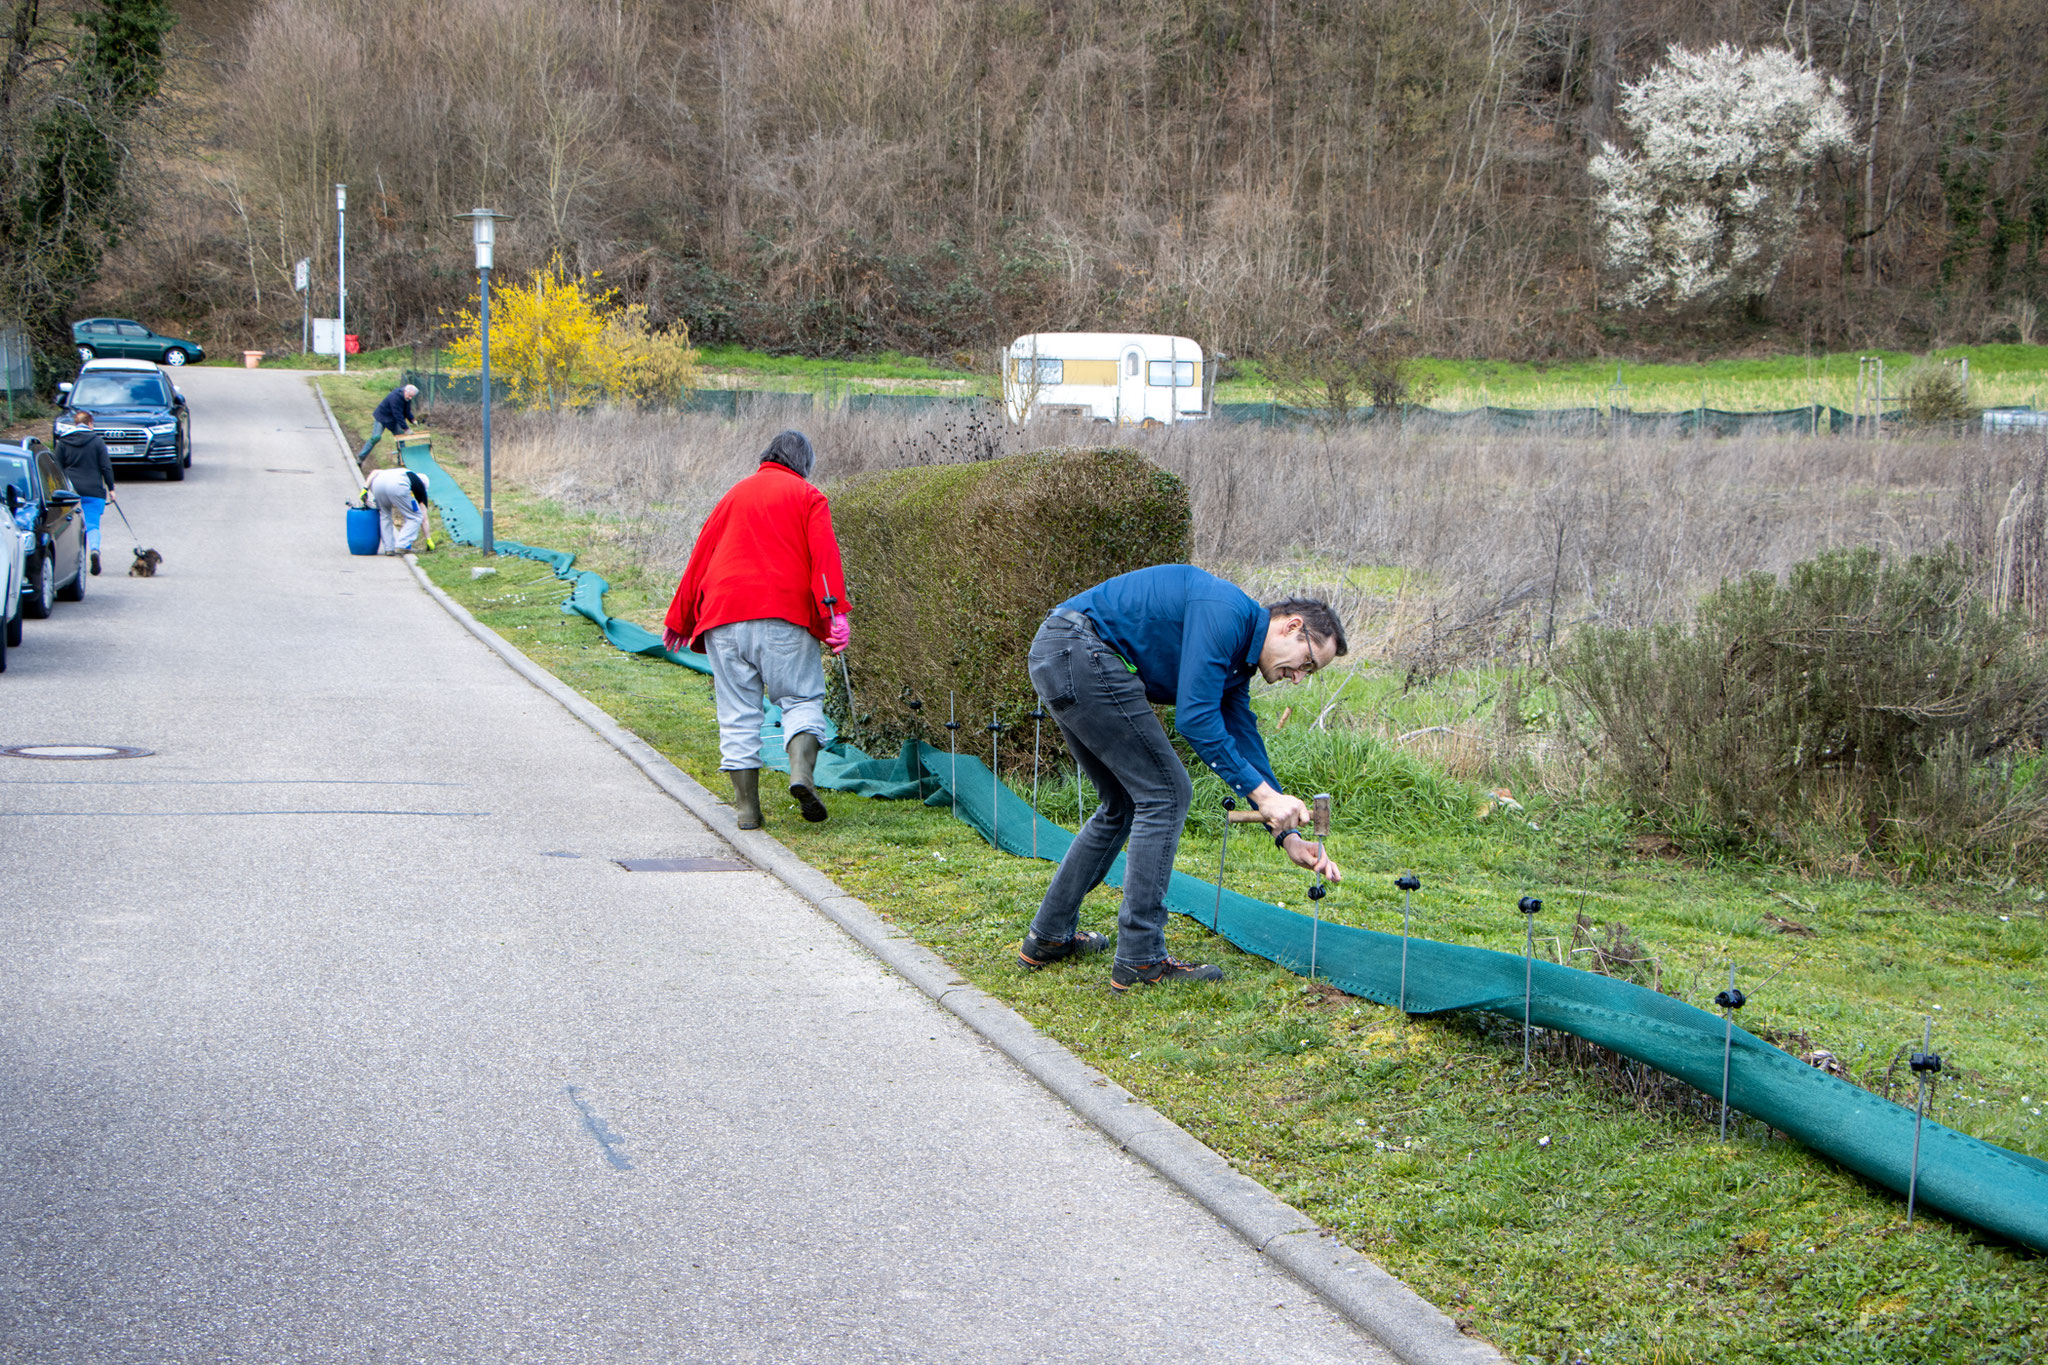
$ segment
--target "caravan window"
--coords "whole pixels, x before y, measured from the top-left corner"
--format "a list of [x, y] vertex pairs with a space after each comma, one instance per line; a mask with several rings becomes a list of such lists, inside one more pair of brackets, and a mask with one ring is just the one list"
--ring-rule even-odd
[[1017, 358], [1013, 364], [1013, 371], [1019, 383], [1043, 386], [1063, 384], [1063, 361], [1058, 358]]
[[1188, 387], [1195, 383], [1194, 375], [1195, 365], [1194, 361], [1152, 361], [1149, 365], [1148, 385], [1158, 387]]

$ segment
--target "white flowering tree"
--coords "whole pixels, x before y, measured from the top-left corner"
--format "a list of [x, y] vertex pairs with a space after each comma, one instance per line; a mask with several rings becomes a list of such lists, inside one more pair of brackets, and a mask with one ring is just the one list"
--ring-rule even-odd
[[1749, 52], [1724, 43], [1702, 53], [1675, 46], [1655, 72], [1625, 87], [1619, 114], [1636, 147], [1632, 152], [1605, 143], [1588, 168], [1602, 189], [1595, 203], [1608, 264], [1620, 282], [1615, 301], [1627, 306], [1711, 304], [1737, 300], [1751, 306], [1768, 294], [1810, 208], [1813, 168], [1823, 157], [1858, 147], [1842, 85], [1785, 50]]

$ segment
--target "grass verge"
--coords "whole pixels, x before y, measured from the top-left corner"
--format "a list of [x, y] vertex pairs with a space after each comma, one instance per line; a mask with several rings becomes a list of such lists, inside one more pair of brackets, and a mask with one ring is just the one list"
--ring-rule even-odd
[[[997, 855], [941, 811], [828, 794], [829, 824], [804, 826], [768, 779], [770, 831], [968, 976], [1520, 1360], [2019, 1361], [2048, 1355], [2048, 1261], [1934, 1216], [1905, 1232], [1898, 1201], [1750, 1121], [1722, 1146], [1700, 1096], [1634, 1089], [1554, 1048], [1521, 1076], [1518, 1031], [1484, 1020], [1410, 1021], [1302, 981], [1176, 920], [1168, 937], [1175, 953], [1224, 965], [1223, 984], [1116, 1001], [1096, 964], [1025, 975], [1011, 953], [1047, 878], [1047, 865]], [[1743, 1023], [1794, 1047], [1825, 1045], [1869, 1083], [1900, 1072], [1923, 1005], [1941, 1005], [1943, 1052], [1962, 1069], [1939, 1103], [1941, 1120], [2019, 1150], [2048, 1154], [2048, 1064], [2038, 1043], [2048, 1025], [2048, 928], [2037, 888], [1964, 886], [1904, 891], [1868, 881], [1801, 882], [1754, 865], [1687, 866], [1650, 855], [1600, 806], [1553, 810], [1530, 798], [1530, 824], [1369, 814], [1351, 823], [1337, 851], [1353, 875], [1324, 913], [1380, 929], [1399, 924], [1393, 872], [1419, 872], [1418, 933], [1518, 950], [1517, 894], [1545, 895], [1548, 953], [1566, 954], [1570, 914], [1625, 923], [1658, 954], [1665, 986], [1701, 1004], [1734, 958], [1759, 985]], [[470, 579], [482, 557], [457, 548], [422, 557], [430, 576], [490, 626], [717, 791], [715, 726], [707, 679], [610, 650], [585, 621], [559, 613], [563, 589], [541, 565], [500, 558], [495, 576]], [[652, 625], [671, 591], [629, 560], [616, 522], [575, 514], [501, 482], [495, 496], [502, 535], [567, 550], [612, 581], [611, 611]], [[1233, 844], [1231, 885], [1281, 902], [1299, 898], [1302, 881], [1256, 838]], [[1390, 714], [1407, 704], [1398, 683], [1367, 676], [1339, 704]], [[1183, 870], [1213, 876], [1217, 844], [1198, 815], [1181, 852]], [[1323, 749], [1300, 718], [1274, 738], [1282, 770]], [[1259, 700], [1269, 726], [1283, 704], [1311, 717], [1331, 694], [1301, 688]], [[1098, 891], [1083, 909], [1089, 927], [1114, 926], [1114, 895]], [[1045, 789], [1042, 806], [1071, 824], [1072, 785]], [[1437, 696], [1397, 725], [1458, 704]]]

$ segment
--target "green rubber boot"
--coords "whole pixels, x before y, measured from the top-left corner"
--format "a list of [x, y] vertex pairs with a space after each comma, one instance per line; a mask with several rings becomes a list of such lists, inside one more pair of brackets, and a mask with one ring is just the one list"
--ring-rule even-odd
[[727, 771], [734, 788], [734, 805], [738, 818], [738, 827], [744, 830], [762, 829], [763, 820], [759, 797], [759, 768]]
[[791, 737], [786, 745], [790, 763], [790, 794], [799, 804], [804, 820], [815, 823], [827, 820], [830, 812], [815, 791], [814, 778], [815, 762], [820, 749], [819, 736], [807, 730]]

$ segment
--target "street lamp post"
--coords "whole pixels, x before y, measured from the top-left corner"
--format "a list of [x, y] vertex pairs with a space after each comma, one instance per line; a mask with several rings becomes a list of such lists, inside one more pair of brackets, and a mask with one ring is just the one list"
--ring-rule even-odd
[[340, 373], [346, 373], [346, 237], [345, 233], [346, 183], [337, 183], [335, 187], [338, 231], [338, 335], [336, 340]]
[[495, 554], [494, 517], [492, 504], [491, 439], [490, 321], [489, 284], [494, 252], [494, 222], [501, 215], [480, 207], [470, 214], [457, 216], [471, 220], [480, 286], [480, 393], [483, 477], [482, 547], [485, 554]]

